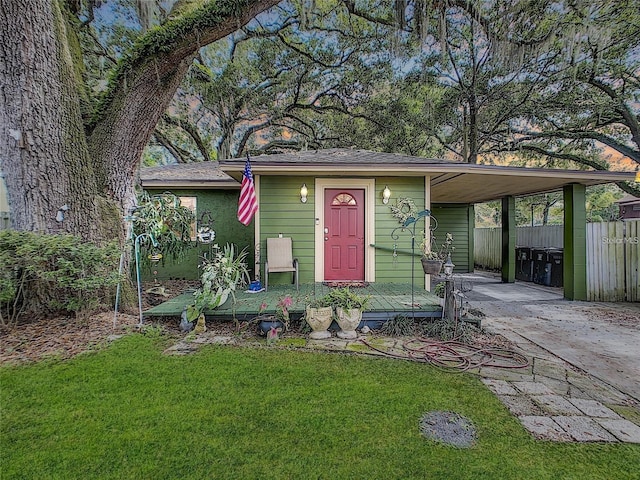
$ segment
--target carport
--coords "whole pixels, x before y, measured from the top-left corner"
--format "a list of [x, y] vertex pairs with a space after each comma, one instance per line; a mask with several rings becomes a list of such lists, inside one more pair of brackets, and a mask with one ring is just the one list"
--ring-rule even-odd
[[563, 191], [564, 207], [564, 251], [563, 276], [564, 298], [571, 300], [586, 300], [586, 214], [585, 197], [586, 187], [609, 183], [638, 181], [638, 175], [633, 172], [584, 171], [458, 164], [439, 165], [423, 169], [419, 173], [431, 174], [431, 202], [476, 204], [499, 199], [502, 203], [502, 261], [501, 278], [504, 283], [515, 283], [516, 265], [516, 240], [515, 197], [559, 191]]

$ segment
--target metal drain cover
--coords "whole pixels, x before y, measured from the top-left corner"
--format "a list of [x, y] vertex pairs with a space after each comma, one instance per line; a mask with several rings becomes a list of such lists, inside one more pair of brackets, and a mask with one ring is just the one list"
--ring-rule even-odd
[[420, 421], [420, 431], [427, 439], [436, 441], [462, 448], [467, 448], [472, 446], [476, 438], [476, 430], [471, 420], [454, 412], [440, 411], [434, 411], [424, 414]]

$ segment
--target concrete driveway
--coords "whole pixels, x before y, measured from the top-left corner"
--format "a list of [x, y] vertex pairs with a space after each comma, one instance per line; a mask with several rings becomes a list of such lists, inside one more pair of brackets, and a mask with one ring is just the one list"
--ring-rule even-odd
[[497, 274], [478, 272], [472, 274], [456, 275], [456, 286], [464, 290], [470, 307], [484, 312], [483, 327], [500, 334], [520, 345], [525, 340], [532, 343], [605, 383], [640, 401], [640, 303], [603, 303], [568, 301], [563, 298], [561, 289], [546, 287], [527, 282], [517, 282], [513, 284], [503, 284]]

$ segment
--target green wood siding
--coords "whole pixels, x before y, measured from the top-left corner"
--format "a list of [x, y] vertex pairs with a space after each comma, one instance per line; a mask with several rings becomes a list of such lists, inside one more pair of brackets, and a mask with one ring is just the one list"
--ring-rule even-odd
[[[299, 265], [300, 283], [307, 283], [314, 282], [315, 255], [314, 243], [315, 221], [315, 196], [314, 177], [262, 176], [260, 180], [259, 208], [260, 222], [260, 251], [262, 252], [260, 262], [262, 275], [264, 275], [264, 263], [266, 259], [266, 238], [276, 237], [280, 234], [292, 238], [293, 254], [294, 258], [298, 258]], [[291, 283], [292, 274], [288, 273], [277, 273], [269, 275], [269, 284]], [[300, 203], [300, 188], [305, 182], [308, 189], [308, 198], [307, 203]]]
[[[389, 283], [411, 283], [412, 261], [414, 276], [414, 285], [424, 288], [424, 276], [420, 260], [420, 245], [425, 226], [424, 221], [419, 221], [416, 226], [415, 252], [418, 256], [412, 257], [408, 252], [412, 252], [412, 239], [409, 230], [396, 229], [397, 240], [391, 237], [393, 230], [400, 225], [399, 220], [393, 216], [390, 207], [396, 204], [398, 198], [407, 197], [414, 201], [418, 210], [424, 209], [425, 202], [424, 187], [424, 177], [378, 177], [376, 181], [376, 224], [375, 241], [369, 242], [383, 248], [376, 249], [376, 282]], [[381, 193], [386, 184], [391, 191], [391, 197], [387, 205], [383, 205]], [[393, 252], [386, 249], [394, 249], [396, 244], [397, 256], [393, 257]]]
[[469, 272], [473, 271], [473, 227], [474, 223], [473, 216], [473, 207], [469, 205], [451, 204], [434, 204], [432, 207], [432, 214], [437, 221], [437, 228], [434, 232], [435, 238], [435, 245], [438, 245], [444, 241], [447, 233], [451, 233], [453, 237], [455, 250], [452, 256], [452, 261], [456, 266], [454, 272], [459, 273]]
[[[301, 283], [312, 282], [314, 278], [315, 258], [315, 179], [311, 177], [266, 176], [260, 178], [260, 247], [262, 252], [261, 267], [263, 273], [266, 256], [266, 238], [280, 235], [292, 237], [294, 257], [298, 257]], [[424, 177], [377, 177], [375, 189], [375, 238], [366, 240], [368, 245], [373, 244], [378, 247], [375, 252], [376, 272], [376, 283], [411, 283], [412, 260], [415, 285], [424, 288], [424, 277], [420, 260], [420, 245], [425, 225], [423, 220], [416, 225], [415, 257], [411, 258], [412, 240], [409, 231], [395, 230], [398, 237], [395, 241], [391, 236], [392, 231], [401, 224], [392, 216], [390, 207], [401, 197], [408, 197], [414, 200], [419, 210], [424, 208]], [[457, 272], [467, 272], [473, 264], [471, 238], [470, 234], [473, 230], [473, 208], [467, 205], [436, 205], [433, 214], [438, 220], [439, 228], [436, 234], [449, 232], [453, 233], [456, 250], [453, 258]], [[269, 284], [283, 284], [291, 282], [291, 273], [271, 274]], [[302, 183], [306, 183], [309, 193], [307, 203], [301, 204], [299, 194]], [[392, 192], [390, 203], [383, 205], [381, 193], [386, 184]], [[394, 243], [398, 252], [397, 257], [393, 256]]]
[[[253, 271], [254, 259], [254, 228], [253, 223], [246, 227], [237, 220], [237, 204], [239, 193], [238, 189], [228, 190], [175, 189], [169, 191], [177, 196], [188, 196], [197, 198], [196, 215], [198, 219], [204, 212], [209, 211], [213, 219], [213, 229], [217, 234], [214, 242], [222, 246], [228, 242], [237, 245], [240, 249], [247, 248], [248, 253], [247, 262], [249, 269]], [[193, 247], [184, 258], [177, 262], [167, 259], [164, 265], [158, 265], [156, 269], [158, 273], [156, 278], [160, 280], [171, 278], [198, 279], [199, 275], [198, 266], [201, 256], [209, 251], [211, 245], [204, 245], [194, 242]], [[147, 190], [150, 195], [162, 193], [168, 190]], [[144, 279], [153, 278], [153, 274], [145, 272]]]

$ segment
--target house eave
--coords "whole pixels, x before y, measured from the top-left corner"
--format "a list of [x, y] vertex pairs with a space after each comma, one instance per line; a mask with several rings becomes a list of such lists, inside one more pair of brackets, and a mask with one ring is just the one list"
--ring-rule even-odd
[[227, 189], [231, 190], [240, 188], [240, 184], [234, 180], [221, 182], [222, 181], [201, 181], [179, 180], [174, 181], [170, 180], [141, 180], [141, 186], [145, 189], [165, 189], [169, 188], [178, 189]]
[[[458, 203], [467, 204], [480, 203], [510, 196], [523, 196], [558, 191], [571, 184], [589, 186], [626, 181], [633, 182], [636, 178], [636, 172], [619, 172], [551, 169], [472, 164], [373, 151], [337, 148], [250, 157], [253, 173], [258, 176], [284, 176], [336, 178], [415, 177], [428, 177], [430, 181], [431, 201], [438, 203]], [[146, 189], [239, 189], [246, 161], [243, 157], [215, 162], [206, 162], [145, 168], [141, 173], [141, 184]]]
[[[302, 163], [262, 161], [257, 157], [251, 162], [254, 175], [305, 176], [369, 178], [383, 176], [408, 177], [412, 176], [431, 177], [431, 201], [438, 203], [480, 203], [498, 199], [508, 196], [522, 196], [559, 191], [566, 185], [577, 184], [588, 186], [635, 180], [635, 172], [588, 171], [532, 168], [425, 161], [409, 157], [412, 163], [390, 165], [320, 161]], [[240, 181], [245, 164], [241, 162], [226, 161], [221, 163], [221, 170]]]

